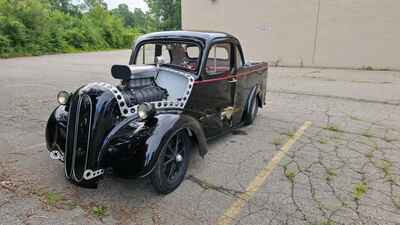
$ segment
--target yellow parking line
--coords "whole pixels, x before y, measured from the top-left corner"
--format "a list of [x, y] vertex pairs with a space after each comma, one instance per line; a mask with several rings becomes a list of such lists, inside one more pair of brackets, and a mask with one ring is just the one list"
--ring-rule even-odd
[[239, 195], [239, 196], [233, 203], [225, 212], [223, 216], [220, 217], [217, 224], [220, 225], [227, 225], [231, 224], [234, 219], [238, 216], [241, 210], [250, 199], [258, 190], [264, 183], [273, 170], [278, 164], [289, 150], [292, 145], [302, 136], [307, 128], [311, 126], [312, 123], [310, 121], [306, 121], [296, 132], [293, 137], [289, 138], [287, 142], [281, 147], [279, 152], [277, 152], [271, 160], [258, 174], [251, 183], [247, 187], [245, 192]]

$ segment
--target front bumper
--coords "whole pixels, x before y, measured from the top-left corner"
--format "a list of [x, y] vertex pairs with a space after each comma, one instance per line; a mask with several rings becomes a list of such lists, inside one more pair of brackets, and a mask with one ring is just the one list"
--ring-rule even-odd
[[[94, 171], [90, 169], [86, 169], [83, 174], [83, 178], [86, 180], [90, 180], [99, 176], [103, 175], [104, 173], [104, 169], [99, 169]], [[64, 155], [62, 152], [55, 150], [51, 151], [50, 150], [49, 155], [50, 159], [57, 160], [64, 162]]]

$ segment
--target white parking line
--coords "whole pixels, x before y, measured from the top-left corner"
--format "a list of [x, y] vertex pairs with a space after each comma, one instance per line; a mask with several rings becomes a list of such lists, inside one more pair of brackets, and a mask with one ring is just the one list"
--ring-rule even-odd
[[228, 225], [232, 223], [235, 218], [239, 215], [240, 211], [265, 182], [274, 169], [282, 159], [289, 150], [292, 145], [302, 136], [307, 128], [311, 126], [312, 123], [310, 121], [306, 121], [296, 132], [293, 137], [289, 138], [287, 142], [280, 149], [269, 162], [258, 174], [248, 186], [245, 192], [239, 195], [239, 196], [233, 203], [225, 212], [223, 216], [220, 217], [217, 224], [220, 225]]

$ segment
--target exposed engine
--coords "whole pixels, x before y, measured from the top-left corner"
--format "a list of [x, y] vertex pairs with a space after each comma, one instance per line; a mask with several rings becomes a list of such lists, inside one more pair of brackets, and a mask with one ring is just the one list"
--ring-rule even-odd
[[112, 69], [112, 73], [113, 77], [118, 79], [122, 79], [122, 83], [118, 87], [125, 100], [126, 104], [130, 107], [140, 104], [144, 102], [155, 102], [160, 101], [167, 100], [168, 96], [168, 91], [161, 87], [156, 84], [155, 79], [158, 73], [157, 69], [154, 67], [144, 66], [140, 66], [132, 67], [121, 65], [115, 65]]
[[142, 103], [146, 102], [150, 102], [157, 108], [183, 108], [187, 100], [193, 85], [194, 79], [190, 74], [166, 68], [146, 65], [142, 66], [132, 65], [114, 65], [111, 71], [114, 78], [122, 80], [121, 84], [116, 87], [103, 83], [101, 85], [109, 89], [115, 96], [123, 116], [128, 116], [137, 111], [136, 107]]
[[166, 100], [168, 98], [168, 94], [167, 90], [157, 85], [153, 77], [149, 77], [147, 78], [138, 78], [131, 80], [125, 81], [118, 87], [125, 99], [126, 103], [129, 107], [140, 104], [144, 102], [153, 102]]

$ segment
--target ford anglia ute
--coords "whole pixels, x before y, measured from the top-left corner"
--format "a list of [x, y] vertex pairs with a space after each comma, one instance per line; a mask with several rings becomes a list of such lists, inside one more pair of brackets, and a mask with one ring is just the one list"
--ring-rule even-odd
[[160, 193], [167, 194], [176, 189], [184, 179], [188, 166], [190, 154], [197, 152], [203, 157], [208, 151], [207, 141], [231, 131], [239, 127], [252, 124], [257, 115], [258, 109], [265, 104], [268, 63], [250, 63], [245, 60], [239, 40], [230, 34], [218, 32], [172, 31], [147, 34], [136, 40], [128, 65], [112, 65], [111, 74], [116, 80], [115, 84], [96, 82], [84, 85], [74, 92], [60, 91], [57, 96], [58, 105], [49, 117], [46, 129], [46, 143], [52, 159], [61, 160], [64, 164], [65, 177], [73, 183], [85, 187], [95, 188], [106, 171], [110, 171], [119, 176], [132, 178], [149, 176], [154, 187]]

